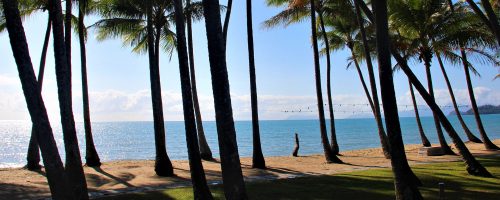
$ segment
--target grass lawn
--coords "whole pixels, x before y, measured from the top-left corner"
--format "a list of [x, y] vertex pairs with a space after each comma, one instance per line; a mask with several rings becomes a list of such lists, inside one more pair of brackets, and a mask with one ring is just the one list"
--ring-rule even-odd
[[[247, 193], [251, 199], [344, 199], [368, 199], [372, 200], [379, 199], [394, 199], [392, 172], [390, 169], [374, 169], [333, 175], [298, 178], [294, 179], [247, 183]], [[482, 200], [495, 199], [500, 199], [500, 159], [497, 157], [493, 158], [479, 158], [480, 161], [496, 178], [484, 178], [468, 175], [462, 162], [457, 162], [419, 165], [412, 168], [424, 185], [420, 190], [425, 199], [438, 199], [438, 182], [445, 182], [446, 199], [478, 199]], [[128, 194], [117, 196], [102, 198], [100, 200], [127, 199], [146, 199], [150, 200], [159, 199], [193, 199], [192, 188], [179, 188], [177, 189], [168, 189], [161, 191], [142, 193]], [[212, 193], [216, 199], [224, 199], [222, 185], [211, 187]]]

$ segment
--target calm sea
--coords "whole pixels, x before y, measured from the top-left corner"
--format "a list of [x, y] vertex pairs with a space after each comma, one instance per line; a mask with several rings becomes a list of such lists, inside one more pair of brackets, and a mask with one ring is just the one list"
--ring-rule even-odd
[[[102, 161], [141, 159], [154, 159], [154, 145], [153, 122], [94, 122], [93, 127], [94, 140], [98, 152]], [[283, 156], [290, 155], [294, 146], [294, 133], [299, 133], [300, 143], [300, 149], [299, 154], [304, 155], [322, 153], [319, 130], [318, 121], [314, 120], [285, 120], [281, 121], [260, 121], [262, 148], [265, 156]], [[25, 161], [31, 126], [30, 122], [10, 121], [0, 121], [0, 168], [7, 167], [16, 167], [24, 165]], [[338, 119], [336, 123], [338, 139], [341, 151], [379, 147], [379, 142], [376, 125], [373, 119]], [[172, 160], [187, 160], [187, 152], [185, 140], [184, 126], [183, 122], [165, 122], [166, 130], [167, 152]], [[252, 142], [251, 121], [237, 121], [236, 126], [239, 151], [241, 157], [252, 157]], [[401, 123], [405, 145], [420, 143], [420, 140], [415, 119], [409, 118], [401, 118]], [[491, 139], [500, 139], [500, 115], [482, 115], [482, 119], [487, 132]], [[218, 156], [218, 147], [215, 122], [204, 122], [204, 127], [208, 142], [215, 156]], [[432, 143], [438, 143], [432, 117], [422, 117], [422, 121], [427, 136]], [[61, 155], [64, 156], [63, 140], [60, 126], [53, 124], [56, 139]], [[77, 123], [78, 136], [83, 159], [85, 150], [83, 123]], [[474, 133], [479, 137], [473, 116], [464, 116], [466, 122]], [[448, 117], [463, 139], [466, 139], [457, 118], [452, 116]], [[448, 139], [450, 145], [452, 140]]]

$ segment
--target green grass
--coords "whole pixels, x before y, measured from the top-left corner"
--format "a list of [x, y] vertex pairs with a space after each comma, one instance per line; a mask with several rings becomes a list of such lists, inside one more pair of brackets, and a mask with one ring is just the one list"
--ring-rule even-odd
[[[394, 199], [394, 188], [393, 184], [392, 173], [390, 169], [376, 169], [333, 175], [298, 178], [294, 179], [247, 183], [247, 191], [250, 199], [346, 199], [351, 200], [356, 199], [369, 199], [373, 200], [380, 199]], [[479, 199], [483, 200], [492, 199], [500, 199], [500, 159], [498, 158], [482, 158], [478, 160], [496, 177], [494, 178], [485, 178], [468, 175], [464, 168], [464, 164], [460, 162], [456, 162], [419, 165], [412, 168], [424, 185], [420, 190], [425, 199], [438, 199], [438, 182], [445, 182], [446, 199]], [[159, 199], [193, 199], [192, 188], [179, 188], [177, 189], [167, 189], [162, 191], [131, 194], [102, 198], [102, 200], [125, 199], [146, 199], [150, 200]], [[211, 187], [212, 193], [216, 199], [224, 199], [222, 185]]]

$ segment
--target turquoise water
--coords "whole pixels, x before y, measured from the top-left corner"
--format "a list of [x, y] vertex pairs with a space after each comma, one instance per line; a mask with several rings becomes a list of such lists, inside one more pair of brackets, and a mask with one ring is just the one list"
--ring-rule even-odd
[[[154, 159], [154, 145], [153, 122], [94, 122], [93, 129], [95, 144], [102, 161], [138, 159]], [[294, 133], [298, 132], [301, 144], [299, 154], [304, 155], [322, 153], [318, 121], [314, 120], [284, 120], [280, 121], [261, 121], [261, 138], [264, 156], [281, 156], [290, 155], [294, 146]], [[30, 122], [10, 121], [0, 121], [0, 167], [14, 167], [24, 165], [31, 126]], [[336, 123], [338, 140], [341, 151], [379, 147], [379, 142], [376, 125], [373, 119], [338, 119]], [[184, 122], [165, 122], [168, 155], [174, 160], [187, 160], [187, 152], [185, 140]], [[252, 134], [250, 121], [237, 121], [236, 126], [239, 151], [241, 157], [252, 157]], [[409, 117], [400, 119], [405, 144], [412, 144], [421, 143], [415, 119]], [[500, 115], [482, 115], [484, 125], [491, 139], [500, 139]], [[203, 122], [208, 142], [215, 156], [218, 156], [218, 148], [215, 122]], [[422, 117], [422, 121], [427, 136], [432, 143], [438, 143], [432, 117]], [[60, 153], [64, 154], [61, 126], [53, 126]], [[77, 123], [79, 141], [83, 158], [85, 150], [83, 124]], [[479, 137], [473, 116], [464, 116], [466, 122], [474, 133]], [[466, 139], [459, 123], [455, 116], [449, 116], [450, 120], [463, 139]]]

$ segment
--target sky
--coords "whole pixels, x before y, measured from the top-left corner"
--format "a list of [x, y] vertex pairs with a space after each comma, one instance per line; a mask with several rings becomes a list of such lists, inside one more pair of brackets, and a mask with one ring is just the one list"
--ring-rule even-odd
[[[299, 24], [269, 29], [263, 28], [262, 23], [285, 8], [267, 7], [264, 1], [255, 1], [254, 6], [254, 36], [256, 68], [260, 120], [317, 119], [316, 92], [314, 79], [313, 54], [310, 39], [310, 21], [306, 20]], [[123, 44], [121, 38], [99, 41], [95, 39], [95, 32], [90, 30], [87, 45], [87, 58], [91, 116], [93, 121], [152, 121], [149, 74], [147, 55], [133, 53], [130, 47]], [[227, 62], [234, 117], [237, 120], [251, 120], [245, 5], [243, 1], [234, 1], [229, 29], [227, 47]], [[346, 69], [350, 53], [345, 49], [332, 53], [332, 78], [334, 107], [337, 118], [370, 117], [369, 108], [355, 69]], [[0, 120], [29, 120], [29, 114], [26, 106], [7, 34], [0, 32]], [[214, 120], [214, 109], [204, 21], [195, 22], [193, 27], [197, 84], [202, 116], [204, 120]], [[182, 102], [177, 55], [162, 53], [160, 60], [161, 82], [165, 121], [182, 121]], [[489, 104], [497, 105], [500, 99], [500, 79], [493, 80], [500, 68], [478, 63], [476, 67], [482, 77], [472, 77], [478, 105]], [[47, 13], [39, 13], [25, 19], [24, 24], [34, 68], [37, 72], [46, 25]], [[52, 44], [51, 40], [47, 61], [43, 92], [43, 96], [51, 121], [59, 120], [59, 116]], [[81, 78], [77, 35], [73, 35], [72, 66], [73, 109], [76, 121], [82, 121]], [[462, 67], [446, 63], [450, 78], [460, 105], [469, 105], [464, 74]], [[407, 80], [402, 72], [396, 72], [394, 78], [397, 100], [399, 105], [401, 116], [411, 116], [409, 106], [411, 102]], [[434, 58], [432, 70], [434, 87], [438, 104], [445, 106], [451, 105], [451, 101], [436, 60]], [[412, 62], [413, 69], [424, 85], [426, 84], [424, 66], [417, 62]], [[323, 96], [326, 100], [326, 60], [322, 58], [321, 64]], [[86, 25], [94, 23], [98, 18], [94, 16], [87, 19]], [[430, 115], [425, 106], [421, 106], [424, 115]], [[368, 81], [367, 71], [363, 64], [363, 73]], [[422, 99], [418, 98], [419, 104], [425, 104]], [[444, 112], [452, 111], [447, 106]]]

